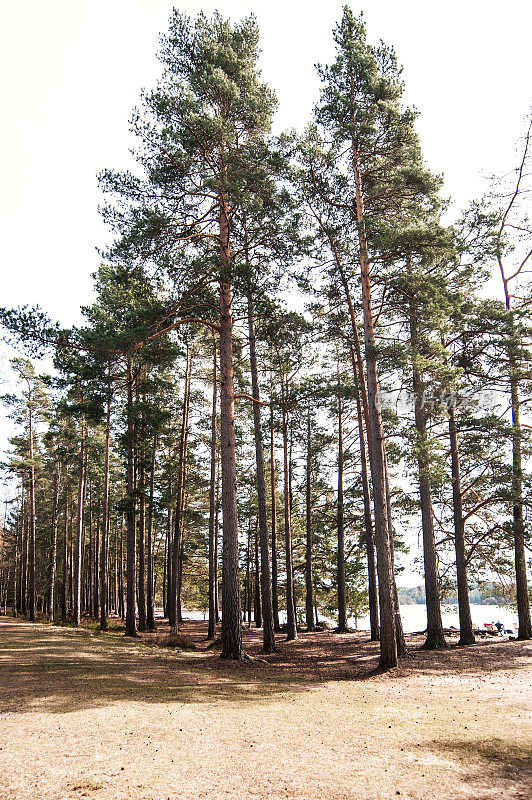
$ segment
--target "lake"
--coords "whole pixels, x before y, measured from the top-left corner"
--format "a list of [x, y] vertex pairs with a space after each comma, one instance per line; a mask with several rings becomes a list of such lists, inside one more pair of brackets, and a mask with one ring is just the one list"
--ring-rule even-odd
[[[484, 630], [484, 623], [495, 623], [499, 621], [503, 623], [505, 628], [516, 629], [518, 619], [516, 611], [510, 608], [493, 605], [471, 604], [471, 613], [474, 626]], [[400, 609], [404, 632], [409, 633], [426, 630], [426, 604], [401, 604]], [[442, 608], [442, 621], [445, 628], [459, 628], [458, 606], [451, 604], [444, 604]], [[358, 619], [356, 627], [354, 618], [348, 618], [349, 627], [361, 630], [369, 630], [370, 624], [368, 615]], [[205, 619], [207, 615], [203, 612], [182, 610], [185, 618], [198, 620]], [[320, 619], [334, 625], [336, 620], [320, 615]], [[286, 622], [286, 613], [281, 611], [279, 615], [281, 624]], [[304, 610], [300, 624], [304, 625]], [[302, 609], [298, 607], [298, 616]]]
[[[506, 628], [512, 628], [517, 622], [517, 613], [513, 609], [494, 605], [471, 604], [471, 615], [474, 626], [483, 629], [485, 623], [501, 621]], [[407, 633], [426, 630], [426, 604], [401, 604], [400, 608], [404, 631]], [[451, 604], [444, 604], [442, 608], [442, 621], [445, 628], [455, 627], [459, 628], [458, 606]], [[369, 615], [358, 620], [357, 629], [362, 630], [369, 629]], [[349, 624], [354, 628], [354, 620], [350, 620]]]

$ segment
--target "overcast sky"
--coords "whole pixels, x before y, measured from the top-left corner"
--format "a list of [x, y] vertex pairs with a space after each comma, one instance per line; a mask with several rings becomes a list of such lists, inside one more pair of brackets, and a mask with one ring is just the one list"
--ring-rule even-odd
[[[128, 132], [128, 119], [142, 87], [153, 87], [160, 70], [156, 57], [159, 33], [166, 30], [173, 3], [160, 0], [5, 0], [0, 5], [0, 67], [2, 122], [0, 127], [1, 193], [0, 221], [2, 276], [2, 305], [38, 304], [65, 325], [79, 321], [79, 306], [91, 301], [91, 274], [100, 264], [95, 248], [105, 243], [107, 234], [99, 219], [96, 173], [104, 167], [127, 168], [132, 140]], [[418, 129], [428, 167], [445, 176], [445, 192], [461, 207], [488, 188], [483, 176], [509, 171], [515, 161], [514, 148], [532, 99], [530, 41], [532, 10], [531, 0], [446, 0], [364, 0], [350, 5], [356, 13], [364, 11], [370, 41], [382, 40], [394, 46], [404, 69], [408, 103], [415, 105], [420, 113]], [[342, 2], [297, 0], [258, 2], [226, 0], [222, 3], [179, 2], [178, 7], [192, 15], [201, 9], [210, 14], [218, 6], [224, 16], [238, 19], [252, 12], [258, 17], [261, 34], [263, 76], [279, 97], [276, 129], [305, 127], [317, 98], [319, 85], [313, 65], [333, 58], [332, 29], [341, 16]], [[5, 348], [0, 373], [7, 377]]]

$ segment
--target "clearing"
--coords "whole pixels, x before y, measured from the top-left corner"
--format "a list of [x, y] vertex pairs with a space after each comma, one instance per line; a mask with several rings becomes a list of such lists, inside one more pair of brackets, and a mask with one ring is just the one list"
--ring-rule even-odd
[[[116, 631], [109, 633], [29, 622], [0, 618], [0, 799], [69, 800], [73, 798], [156, 800], [295, 798], [299, 800], [459, 800], [507, 800], [532, 797], [531, 709], [532, 644], [490, 638], [470, 647], [432, 653], [418, 650], [422, 637], [409, 637], [410, 652], [399, 668], [386, 674], [376, 674], [377, 648], [365, 634], [302, 633], [298, 642], [288, 644], [280, 637], [280, 652], [264, 659], [258, 657], [240, 664], [222, 661], [216, 651], [205, 649], [203, 623], [186, 623], [183, 634], [197, 649], [180, 650], [154, 646], [154, 637], [131, 641]], [[244, 631], [247, 652], [258, 656], [259, 639], [256, 631]]]

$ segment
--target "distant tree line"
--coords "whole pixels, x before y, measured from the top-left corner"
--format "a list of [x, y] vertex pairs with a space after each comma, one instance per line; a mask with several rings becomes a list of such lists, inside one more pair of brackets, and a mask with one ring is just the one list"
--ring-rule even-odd
[[[515, 585], [511, 584], [504, 585], [502, 582], [487, 581], [480, 586], [474, 586], [469, 589], [469, 599], [471, 604], [497, 605], [510, 607], [515, 605]], [[423, 586], [417, 586], [406, 588], [402, 587], [398, 589], [399, 599], [402, 604], [425, 604], [425, 594]], [[447, 590], [442, 587], [442, 601], [446, 604], [458, 604], [458, 594], [455, 586], [450, 585]]]

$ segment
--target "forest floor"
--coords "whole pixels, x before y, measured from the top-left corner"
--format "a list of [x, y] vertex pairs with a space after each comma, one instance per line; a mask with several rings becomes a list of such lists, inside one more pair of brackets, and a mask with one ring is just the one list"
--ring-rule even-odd
[[204, 800], [265, 798], [307, 800], [508, 800], [532, 797], [532, 644], [489, 638], [465, 649], [452, 646], [445, 652], [420, 651], [422, 636], [409, 636], [409, 653], [398, 668], [384, 674], [377, 673], [378, 647], [364, 634], [302, 633], [296, 642], [288, 643], [280, 635], [278, 654], [260, 657], [260, 632], [244, 631], [245, 646], [253, 659], [238, 663], [220, 660], [218, 651], [206, 648], [204, 623], [186, 622], [182, 632], [187, 649], [160, 646], [165, 631], [136, 640], [126, 639], [117, 627], [104, 635], [93, 629], [30, 623], [4, 617], [0, 619], [0, 800], [63, 800], [86, 797], [96, 800]]

